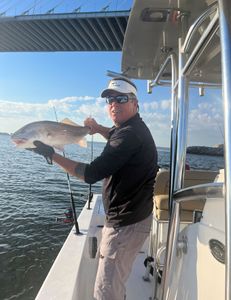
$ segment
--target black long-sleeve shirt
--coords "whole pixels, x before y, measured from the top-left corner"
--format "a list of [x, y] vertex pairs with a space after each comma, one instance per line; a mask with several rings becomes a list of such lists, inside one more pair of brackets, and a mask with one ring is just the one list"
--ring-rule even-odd
[[157, 171], [157, 150], [153, 139], [149, 130], [138, 114], [137, 114], [119, 127], [113, 127], [110, 131], [109, 139], [101, 155], [90, 164], [86, 166], [84, 175], [86, 183], [93, 183], [104, 178], [103, 189], [103, 200], [106, 216], [106, 226], [124, 226], [138, 222], [146, 218], [151, 214], [153, 207], [153, 192], [154, 182]]

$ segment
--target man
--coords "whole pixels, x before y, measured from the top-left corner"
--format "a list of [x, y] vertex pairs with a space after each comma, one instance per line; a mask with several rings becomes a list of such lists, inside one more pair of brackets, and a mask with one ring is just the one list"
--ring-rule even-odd
[[103, 186], [103, 200], [106, 216], [105, 225], [103, 229], [98, 269], [95, 283], [94, 296], [96, 300], [124, 300], [126, 295], [125, 286], [135, 258], [147, 237], [150, 230], [152, 218], [154, 180], [157, 172], [157, 153], [155, 144], [149, 130], [140, 117], [138, 111], [137, 89], [133, 82], [124, 78], [114, 78], [109, 83], [108, 88], [103, 91], [101, 96], [106, 99], [109, 114], [115, 125], [111, 128], [103, 127], [93, 119], [89, 118], [85, 120], [85, 124], [91, 128], [91, 134], [100, 133], [108, 140], [102, 154], [91, 163], [87, 164], [70, 160], [54, 152], [53, 148], [36, 141], [34, 151], [51, 159], [71, 174], [83, 180], [89, 184], [104, 179]]

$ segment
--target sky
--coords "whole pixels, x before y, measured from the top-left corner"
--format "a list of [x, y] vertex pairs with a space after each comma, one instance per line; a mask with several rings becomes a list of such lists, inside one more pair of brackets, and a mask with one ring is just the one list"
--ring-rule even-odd
[[[113, 126], [107, 114], [107, 107], [105, 100], [100, 97], [101, 92], [107, 85], [110, 78], [106, 76], [107, 70], [121, 72], [121, 60], [122, 54], [118, 52], [55, 52], [53, 53], [0, 53], [0, 132], [12, 133], [27, 123], [40, 120], [56, 120], [54, 109], [55, 108], [59, 121], [67, 117], [82, 126], [86, 117], [91, 116], [104, 126]], [[190, 90], [189, 117], [188, 145], [199, 145], [212, 146], [223, 142], [223, 116], [220, 90], [205, 90], [205, 97], [199, 97], [197, 89]], [[155, 87], [152, 94], [147, 94], [147, 82], [143, 80], [133, 80], [138, 88], [138, 94], [140, 114], [150, 129], [158, 147], [169, 147], [170, 143], [170, 89], [166, 87]], [[95, 141], [104, 141], [100, 136], [96, 134]]]

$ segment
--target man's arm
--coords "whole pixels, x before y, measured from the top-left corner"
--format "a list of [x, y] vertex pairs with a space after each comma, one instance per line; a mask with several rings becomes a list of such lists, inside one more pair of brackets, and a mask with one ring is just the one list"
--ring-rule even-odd
[[87, 118], [84, 122], [84, 125], [90, 127], [91, 130], [89, 134], [91, 135], [97, 133], [101, 134], [107, 141], [109, 138], [109, 134], [110, 128], [102, 126], [103, 125], [98, 124], [95, 120], [96, 119], [91, 118]]
[[28, 150], [32, 151], [40, 155], [44, 156], [49, 164], [53, 164], [51, 163], [54, 162], [57, 164], [68, 173], [84, 181], [85, 180], [84, 175], [85, 169], [87, 164], [75, 161], [72, 160], [61, 155], [60, 155], [54, 151], [54, 148], [41, 142], [37, 140], [38, 141], [34, 141], [34, 144], [35, 148], [29, 148]]
[[54, 153], [52, 157], [52, 160], [57, 164], [62, 167], [65, 171], [71, 175], [76, 177], [84, 181], [84, 174], [86, 165], [85, 163], [77, 162], [62, 156], [57, 153]]

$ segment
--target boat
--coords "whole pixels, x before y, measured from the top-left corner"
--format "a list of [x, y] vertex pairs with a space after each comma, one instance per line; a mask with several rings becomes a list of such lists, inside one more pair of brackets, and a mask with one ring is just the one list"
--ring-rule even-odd
[[[193, 1], [161, 0], [135, 0], [130, 13], [123, 43], [123, 52], [121, 66], [121, 76], [137, 79], [147, 80], [147, 92], [151, 93], [155, 86], [170, 86], [172, 103], [171, 110], [171, 165], [169, 170], [160, 170], [156, 179], [154, 197], [153, 225], [149, 237], [138, 254], [126, 286], [126, 300], [133, 300], [212, 300], [231, 299], [231, 189], [231, 110], [230, 106], [231, 84], [231, 8], [228, 0], [197, 0]], [[98, 257], [97, 251], [100, 241], [104, 218], [101, 194], [95, 194], [84, 207], [78, 219], [79, 232], [73, 227], [37, 295], [36, 300], [62, 299], [92, 300]], [[220, 88], [223, 92], [224, 114], [224, 139], [225, 169], [217, 172], [194, 170], [185, 170], [187, 141], [189, 88], [196, 88], [200, 93], [209, 88]]]

